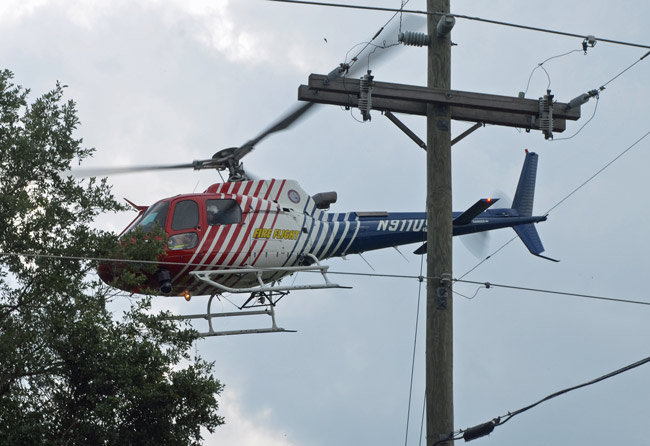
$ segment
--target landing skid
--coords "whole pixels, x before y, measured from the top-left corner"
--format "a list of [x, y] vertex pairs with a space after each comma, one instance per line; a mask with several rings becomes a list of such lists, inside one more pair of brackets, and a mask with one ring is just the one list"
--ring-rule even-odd
[[[321, 265], [316, 257], [308, 254], [309, 259], [315, 264], [308, 266], [265, 268], [257, 268], [247, 267], [235, 269], [224, 269], [204, 271], [194, 271], [190, 273], [199, 280], [211, 286], [216, 292], [209, 297], [206, 314], [198, 314], [174, 317], [174, 319], [181, 320], [204, 319], [208, 321], [208, 332], [200, 333], [201, 337], [221, 336], [247, 334], [285, 332], [293, 332], [297, 330], [288, 330], [277, 326], [275, 316], [275, 306], [289, 291], [311, 289], [338, 288], [349, 288], [330, 282], [326, 274], [329, 266]], [[271, 317], [272, 325], [268, 328], [261, 328], [221, 331], [215, 331], [213, 325], [213, 318], [248, 316], [256, 316], [258, 315], [266, 315]], [[306, 285], [289, 285], [283, 286], [275, 282], [268, 284], [263, 282], [262, 273], [275, 272], [289, 274], [307, 271], [320, 272], [323, 279], [322, 283]], [[248, 299], [239, 308], [240, 312], [211, 313], [211, 306], [213, 298], [225, 292], [230, 293], [250, 293]], [[234, 275], [241, 275], [254, 274], [259, 285], [250, 287], [235, 288], [226, 286], [216, 280], [217, 277], [222, 277], [224, 281]]]
[[[202, 337], [222, 336], [248, 334], [286, 332], [296, 332], [296, 330], [288, 330], [277, 326], [275, 316], [275, 306], [278, 301], [288, 293], [281, 293], [276, 299], [270, 292], [262, 295], [258, 293], [252, 293], [248, 300], [238, 309], [247, 311], [214, 313], [211, 312], [211, 305], [215, 295], [209, 297], [206, 314], [198, 314], [173, 317], [174, 319], [181, 320], [204, 319], [208, 321], [208, 332], [198, 333]], [[213, 325], [213, 318], [251, 316], [266, 315], [271, 317], [272, 325], [268, 328], [260, 328], [222, 331], [215, 331]], [[258, 307], [264, 307], [264, 309], [256, 310], [250, 310]]]

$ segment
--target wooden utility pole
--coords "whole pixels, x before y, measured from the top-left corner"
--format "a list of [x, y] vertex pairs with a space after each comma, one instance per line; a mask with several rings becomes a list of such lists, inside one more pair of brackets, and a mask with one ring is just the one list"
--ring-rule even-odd
[[[449, 26], [446, 34], [438, 35], [438, 27], [442, 16], [450, 12], [450, 0], [427, 0], [428, 24], [428, 66], [427, 87], [381, 82], [366, 74], [363, 80], [344, 78], [340, 75], [310, 74], [308, 85], [300, 85], [297, 98], [304, 101], [360, 108], [364, 119], [369, 119], [370, 110], [381, 111], [423, 149], [427, 149], [427, 277], [426, 364], [426, 399], [427, 445], [438, 443], [454, 431], [453, 382], [452, 243], [453, 234], [451, 172], [451, 119], [474, 122], [474, 126], [456, 139], [460, 139], [486, 123], [541, 131], [547, 139], [552, 137], [552, 133], [566, 130], [566, 120], [579, 120], [581, 107], [554, 101], [550, 91], [539, 100], [451, 90], [451, 40], [449, 31], [455, 19], [447, 16], [445, 21]], [[393, 112], [427, 116], [427, 136], [426, 144], [394, 116]]]
[[[425, 391], [427, 435], [427, 445], [431, 446], [454, 430], [453, 383], [453, 306], [451, 285], [452, 263], [452, 217], [451, 164], [451, 119], [449, 106], [442, 104], [428, 104], [427, 109], [427, 259], [427, 297], [426, 338], [426, 387]], [[431, 13], [450, 13], [450, 0], [427, 0], [429, 45], [428, 52], [428, 88], [451, 90], [451, 44], [450, 33], [442, 37], [437, 37], [437, 26], [441, 16]]]

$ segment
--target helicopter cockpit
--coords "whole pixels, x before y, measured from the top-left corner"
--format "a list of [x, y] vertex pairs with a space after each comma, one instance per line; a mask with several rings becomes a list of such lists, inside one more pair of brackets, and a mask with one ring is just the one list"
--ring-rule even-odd
[[[192, 249], [198, 245], [199, 236], [196, 230], [200, 231], [202, 215], [205, 215], [204, 228], [206, 221], [208, 226], [239, 224], [242, 220], [242, 208], [236, 199], [209, 199], [192, 197], [173, 200], [162, 200], [151, 206], [125, 230], [125, 235], [137, 227], [141, 227], [147, 232], [153, 231], [156, 225], [165, 230], [169, 236], [167, 247], [172, 251]], [[168, 223], [168, 213], [172, 213], [170, 221]]]

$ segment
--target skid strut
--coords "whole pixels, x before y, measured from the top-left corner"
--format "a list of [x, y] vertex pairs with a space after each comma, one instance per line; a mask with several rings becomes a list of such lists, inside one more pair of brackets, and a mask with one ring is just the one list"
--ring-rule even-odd
[[[311, 254], [306, 254], [308, 258], [315, 263], [314, 265], [289, 267], [277, 267], [261, 268], [245, 267], [233, 269], [225, 269], [198, 271], [192, 271], [189, 274], [222, 292], [233, 293], [254, 293], [277, 292], [310, 289], [339, 288], [349, 288], [330, 282], [326, 274], [329, 266], [325, 265], [321, 265], [317, 258]], [[265, 284], [262, 278], [263, 273], [276, 272], [283, 272], [287, 274], [292, 274], [298, 272], [320, 272], [323, 279], [322, 283], [311, 284], [307, 285], [287, 285]], [[243, 275], [243, 274], [254, 274], [259, 285], [250, 287], [235, 288], [226, 286], [214, 279], [219, 276]]]
[[[333, 288], [349, 288], [330, 282], [326, 274], [329, 266], [321, 265], [317, 258], [310, 254], [305, 255], [313, 265], [305, 266], [258, 268], [248, 267], [200, 271], [193, 271], [189, 273], [201, 281], [211, 286], [215, 292], [208, 301], [206, 314], [197, 314], [172, 317], [176, 320], [204, 319], [208, 321], [208, 331], [199, 334], [203, 337], [263, 333], [286, 332], [295, 332], [295, 330], [288, 330], [277, 326], [275, 316], [275, 304], [290, 291], [297, 290]], [[266, 315], [271, 317], [272, 324], [270, 328], [262, 328], [222, 331], [215, 331], [213, 325], [213, 318], [248, 316], [255, 316], [257, 315]], [[271, 272], [283, 272], [287, 274], [307, 271], [320, 273], [324, 282], [307, 285], [281, 285], [276, 282], [264, 283], [263, 274]], [[250, 293], [250, 297], [242, 305], [239, 312], [212, 313], [211, 306], [214, 297], [224, 293]], [[225, 281], [233, 275], [245, 275], [254, 274], [258, 285], [254, 286], [235, 288], [226, 286], [218, 280]]]
[[[275, 318], [275, 310], [274, 305], [268, 305], [265, 309], [257, 310], [251, 310], [235, 312], [211, 313], [211, 305], [214, 295], [210, 297], [206, 314], [199, 314], [180, 316], [175, 316], [174, 319], [180, 320], [203, 319], [208, 320], [208, 332], [198, 333], [202, 337], [225, 336], [234, 335], [264, 333], [287, 332], [296, 332], [296, 330], [288, 330], [277, 326]], [[272, 325], [270, 328], [260, 328], [222, 331], [215, 331], [213, 327], [212, 318], [250, 316], [256, 315], [267, 315], [271, 317]]]

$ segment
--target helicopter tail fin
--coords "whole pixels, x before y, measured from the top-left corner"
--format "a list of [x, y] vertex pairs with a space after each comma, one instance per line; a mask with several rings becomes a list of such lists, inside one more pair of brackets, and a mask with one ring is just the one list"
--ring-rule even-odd
[[[516, 210], [520, 217], [529, 217], [533, 215], [533, 206], [535, 189], [538, 158], [538, 154], [526, 151], [526, 155], [512, 205], [512, 208]], [[556, 262], [557, 260], [541, 255], [541, 253], [545, 251], [538, 233], [533, 223], [522, 224], [524, 225], [513, 226], [513, 228], [526, 247], [533, 255]], [[545, 220], [547, 216], [544, 216], [541, 221]]]
[[535, 188], [538, 159], [537, 153], [526, 151], [526, 155], [524, 163], [511, 208], [518, 210], [520, 216], [532, 216]]

